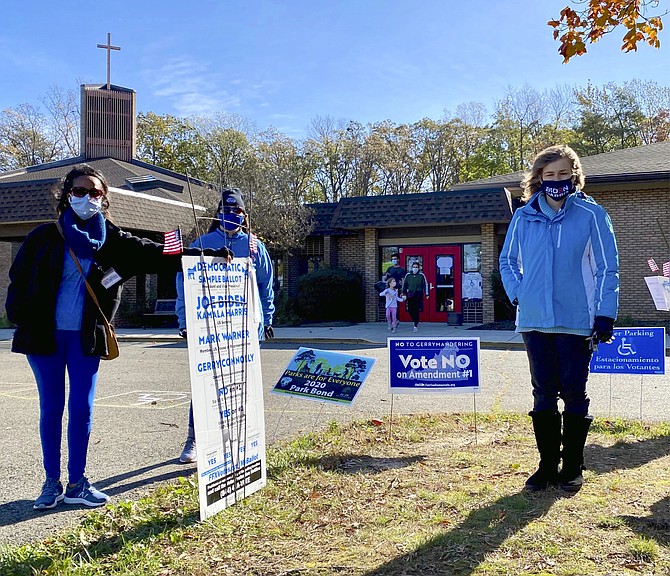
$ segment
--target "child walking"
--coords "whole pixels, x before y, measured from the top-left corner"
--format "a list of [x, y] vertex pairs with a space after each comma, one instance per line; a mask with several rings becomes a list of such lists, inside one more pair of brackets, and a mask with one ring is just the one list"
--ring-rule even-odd
[[380, 293], [380, 297], [385, 296], [386, 301], [385, 305], [386, 313], [386, 319], [388, 323], [388, 329], [395, 333], [398, 325], [397, 314], [398, 302], [403, 302], [406, 298], [400, 294], [396, 288], [396, 279], [392, 277], [387, 280], [387, 288]]

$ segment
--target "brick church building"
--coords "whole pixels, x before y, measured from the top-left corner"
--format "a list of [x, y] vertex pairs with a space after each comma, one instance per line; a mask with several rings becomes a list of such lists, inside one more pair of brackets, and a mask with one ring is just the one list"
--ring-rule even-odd
[[[457, 185], [448, 192], [345, 198], [335, 204], [313, 204], [316, 226], [307, 240], [302, 254], [289, 259], [287, 268], [289, 288], [294, 290], [297, 276], [318, 265], [337, 266], [358, 270], [364, 277], [366, 321], [377, 321], [384, 318], [374, 286], [388, 265], [392, 253], [399, 253], [401, 265], [407, 270], [413, 261], [419, 261], [430, 285], [430, 299], [425, 303], [421, 321], [435, 322], [472, 323], [490, 322], [496, 319], [494, 301], [490, 294], [491, 276], [498, 267], [497, 260], [514, 209], [520, 204], [522, 171]], [[652, 275], [646, 261], [653, 257], [659, 264], [670, 260], [670, 251], [666, 239], [670, 239], [670, 147], [669, 141], [581, 158], [586, 177], [585, 191], [607, 210], [613, 222], [620, 255], [620, 318], [647, 324], [668, 324], [670, 313], [656, 310], [643, 277]], [[408, 319], [407, 313], [401, 305], [401, 319]]]
[[[337, 203], [312, 205], [315, 225], [302, 250], [294, 254], [273, 254], [279, 283], [291, 296], [296, 294], [298, 276], [320, 266], [341, 267], [358, 271], [364, 277], [366, 322], [384, 319], [375, 286], [396, 252], [406, 271], [416, 260], [429, 281], [430, 297], [421, 316], [423, 322], [486, 323], [496, 319], [496, 307], [491, 294], [491, 280], [513, 211], [519, 205], [521, 172], [460, 184], [448, 191], [414, 194], [344, 198]], [[217, 202], [217, 192], [207, 183], [135, 159], [135, 91], [109, 84], [81, 86], [81, 156], [0, 174], [0, 302], [5, 302], [9, 267], [23, 239], [36, 225], [55, 220], [53, 189], [74, 165], [84, 161], [101, 170], [109, 180], [112, 219], [124, 230], [162, 242], [163, 233], [179, 226], [187, 232], [194, 229], [194, 214], [203, 219]], [[651, 274], [646, 261], [653, 257], [659, 264], [670, 260], [670, 218], [670, 141], [582, 158], [588, 194], [606, 208], [612, 219], [620, 252], [620, 316], [637, 322], [666, 324], [670, 313], [656, 310], [643, 278]], [[126, 283], [117, 322], [139, 324], [158, 299], [175, 298], [174, 278], [145, 275]], [[401, 305], [400, 320], [408, 320], [407, 312]], [[189, 185], [195, 202], [192, 206]]]

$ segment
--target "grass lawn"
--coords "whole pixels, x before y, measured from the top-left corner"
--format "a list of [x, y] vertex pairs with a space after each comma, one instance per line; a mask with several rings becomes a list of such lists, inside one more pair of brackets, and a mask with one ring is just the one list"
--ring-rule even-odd
[[0, 548], [0, 574], [129, 575], [385, 576], [500, 575], [669, 575], [670, 567], [670, 425], [596, 419], [588, 439], [584, 488], [572, 497], [554, 487], [540, 494], [522, 493], [521, 488], [538, 460], [528, 417], [512, 414], [478, 415], [476, 436], [472, 415], [414, 416], [394, 420], [392, 429], [363, 422], [342, 426], [333, 423], [326, 431], [273, 447], [268, 453], [268, 487], [205, 522], [198, 522], [195, 476], [164, 485], [140, 501], [123, 501], [89, 513], [78, 527], [31, 545]]

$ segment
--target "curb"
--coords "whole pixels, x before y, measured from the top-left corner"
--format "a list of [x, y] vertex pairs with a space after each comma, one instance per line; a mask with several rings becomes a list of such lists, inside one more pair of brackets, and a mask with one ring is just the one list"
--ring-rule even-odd
[[[359, 344], [371, 346], [385, 347], [388, 343], [362, 338], [336, 338], [314, 337], [305, 338], [283, 337], [275, 337], [270, 341], [265, 343], [276, 344], [280, 343], [297, 344]], [[148, 341], [166, 343], [173, 343], [186, 342], [183, 338], [176, 336], [163, 335], [155, 336], [127, 335], [117, 334], [117, 340], [124, 342], [146, 342]], [[524, 344], [520, 342], [484, 342], [480, 340], [480, 349], [495, 350], [525, 350]]]

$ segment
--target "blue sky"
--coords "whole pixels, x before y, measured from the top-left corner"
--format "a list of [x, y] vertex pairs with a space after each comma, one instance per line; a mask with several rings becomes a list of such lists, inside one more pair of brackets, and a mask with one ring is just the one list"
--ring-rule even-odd
[[640, 46], [637, 53], [620, 52], [620, 32], [588, 48], [589, 53], [564, 65], [546, 21], [557, 16], [569, 0], [480, 0], [476, 2], [445, 0], [398, 1], [394, 0], [289, 1], [249, 0], [136, 1], [62, 2], [5, 2], [0, 30], [0, 109], [26, 102], [36, 104], [52, 84], [69, 89], [83, 83], [106, 82], [106, 52], [95, 47], [106, 42], [108, 31], [121, 52], [112, 52], [112, 83], [137, 90], [138, 111], [184, 116], [228, 112], [240, 114], [262, 129], [272, 126], [291, 137], [304, 138], [312, 117], [327, 116], [368, 123], [389, 119], [397, 123], [440, 118], [445, 108], [453, 112], [458, 104], [479, 100], [491, 110], [509, 86], [520, 87], [526, 82], [541, 90], [561, 84], [580, 85], [627, 81], [636, 78], [670, 85], [669, 37], [666, 29], [661, 34], [661, 50]]

